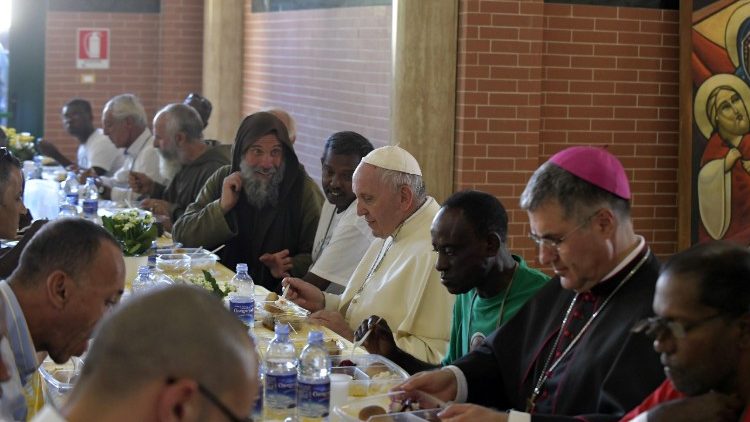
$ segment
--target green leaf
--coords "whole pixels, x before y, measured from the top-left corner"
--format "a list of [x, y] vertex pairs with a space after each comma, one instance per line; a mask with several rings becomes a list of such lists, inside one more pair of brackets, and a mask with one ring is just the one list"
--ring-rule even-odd
[[226, 297], [228, 293], [222, 290], [219, 286], [215, 278], [211, 274], [211, 273], [205, 270], [202, 270], [203, 275], [205, 280], [210, 284], [212, 291], [215, 294], [220, 298]]

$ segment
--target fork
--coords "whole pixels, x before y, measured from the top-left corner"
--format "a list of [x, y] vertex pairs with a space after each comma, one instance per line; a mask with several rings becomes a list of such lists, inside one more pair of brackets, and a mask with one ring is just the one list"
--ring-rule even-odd
[[378, 323], [383, 319], [382, 317], [378, 317], [374, 324], [373, 323], [370, 327], [360, 339], [355, 341], [353, 344], [349, 360], [352, 360], [355, 350], [362, 345], [373, 330]]

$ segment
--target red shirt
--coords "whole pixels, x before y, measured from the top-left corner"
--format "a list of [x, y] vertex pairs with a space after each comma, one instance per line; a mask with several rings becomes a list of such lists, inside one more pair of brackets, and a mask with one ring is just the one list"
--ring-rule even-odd
[[620, 419], [620, 422], [630, 421], [642, 413], [644, 413], [662, 403], [686, 397], [685, 395], [674, 388], [674, 386], [670, 380], [668, 378], [639, 405], [626, 414], [623, 418]]
[[[686, 397], [683, 393], [677, 391], [672, 383], [669, 379], [667, 379], [653, 392], [639, 405], [626, 414], [620, 421], [621, 422], [629, 421], [635, 418], [639, 415], [646, 412], [660, 404], [670, 401]], [[739, 422], [750, 422], [750, 412], [747, 408]]]

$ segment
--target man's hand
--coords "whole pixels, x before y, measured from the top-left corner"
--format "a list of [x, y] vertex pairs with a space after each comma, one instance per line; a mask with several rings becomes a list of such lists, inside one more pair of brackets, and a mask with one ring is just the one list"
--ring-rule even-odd
[[743, 407], [742, 402], [735, 396], [731, 396], [715, 392], [711, 392], [701, 395], [668, 402], [656, 407], [648, 412], [648, 422], [655, 422], [670, 421], [691, 422], [713, 421], [722, 422], [734, 422], [738, 420]]
[[83, 169], [79, 170], [78, 177], [77, 175], [79, 183], [85, 184], [88, 177], [92, 177], [96, 179], [98, 176], [94, 169], [92, 168], [88, 168], [90, 169]]
[[49, 141], [44, 139], [40, 139], [36, 146], [40, 153], [45, 156], [51, 157], [64, 167], [70, 166], [73, 162], [63, 155], [59, 150], [53, 143]]
[[164, 231], [166, 232], [170, 232], [171, 233], [173, 225], [173, 223], [170, 216], [168, 215], [161, 215], [155, 214], [154, 217], [155, 221], [156, 221], [161, 224]]
[[220, 206], [224, 214], [227, 214], [237, 203], [239, 199], [241, 188], [242, 190], [242, 180], [240, 172], [233, 172], [224, 179], [222, 186], [222, 190], [220, 200]]
[[440, 369], [436, 370], [417, 373], [409, 378], [403, 383], [393, 388], [393, 390], [402, 390], [408, 392], [412, 392], [418, 390], [428, 393], [444, 401], [452, 401], [456, 399], [458, 383], [453, 373], [448, 369]]
[[169, 216], [170, 214], [171, 203], [167, 201], [158, 199], [146, 199], [141, 201], [140, 208], [150, 211], [156, 215]]
[[132, 171], [129, 174], [128, 182], [131, 189], [135, 192], [139, 194], [152, 194], [154, 184], [153, 180], [143, 173]]
[[347, 340], [352, 341], [354, 332], [350, 329], [343, 316], [337, 311], [332, 311], [323, 310], [312, 313], [308, 318], [310, 322], [322, 325], [328, 328]]
[[394, 340], [392, 331], [387, 324], [386, 320], [382, 319], [376, 315], [373, 315], [363, 321], [355, 331], [354, 336], [355, 341], [360, 339], [366, 334], [368, 330], [372, 330], [363, 344], [367, 351], [373, 354], [378, 354], [390, 358], [398, 348]]
[[508, 418], [508, 414], [504, 412], [499, 412], [482, 406], [471, 404], [453, 404], [438, 414], [438, 416], [442, 422], [478, 421], [497, 422], [507, 422]]
[[290, 277], [288, 272], [293, 266], [292, 258], [290, 256], [288, 248], [272, 254], [266, 253], [260, 256], [259, 259], [270, 271], [274, 278]]
[[309, 283], [301, 279], [297, 278], [287, 277], [282, 280], [282, 285], [287, 289], [285, 297], [293, 302], [309, 311], [314, 312], [324, 309], [325, 303], [325, 297], [321, 290]]

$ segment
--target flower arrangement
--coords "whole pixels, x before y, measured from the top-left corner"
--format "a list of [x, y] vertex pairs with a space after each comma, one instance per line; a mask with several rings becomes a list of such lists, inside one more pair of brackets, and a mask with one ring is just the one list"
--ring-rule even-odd
[[133, 209], [118, 212], [111, 217], [103, 216], [102, 221], [104, 228], [108, 231], [120, 242], [125, 256], [137, 256], [146, 252], [151, 246], [153, 241], [157, 238], [158, 232], [151, 213]]
[[8, 147], [14, 155], [17, 158], [21, 161], [30, 160], [36, 155], [35, 142], [35, 138], [27, 132], [17, 133], [14, 128], [7, 128], [3, 126], [0, 126], [7, 136]]

